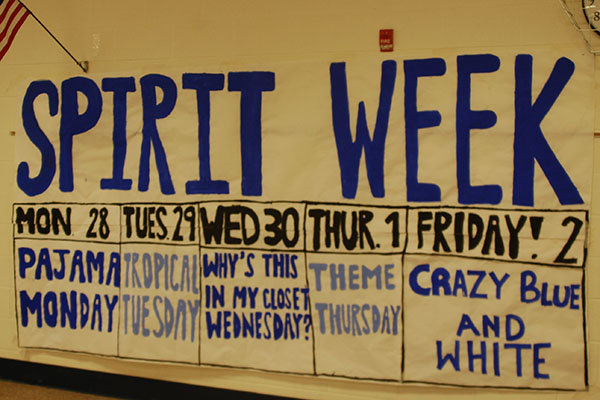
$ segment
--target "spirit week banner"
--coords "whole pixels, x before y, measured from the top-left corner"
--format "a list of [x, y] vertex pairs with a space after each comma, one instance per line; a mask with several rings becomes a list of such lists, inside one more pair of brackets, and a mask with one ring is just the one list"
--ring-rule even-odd
[[591, 181], [593, 126], [593, 59], [578, 53], [545, 52], [533, 54], [455, 54], [443, 57], [312, 61], [266, 65], [232, 65], [135, 75], [82, 76], [30, 81], [21, 94], [22, 129], [16, 136], [16, 200], [13, 211], [15, 272], [19, 346], [91, 353], [118, 357], [396, 382], [527, 388], [581, 389], [586, 388], [585, 263]]

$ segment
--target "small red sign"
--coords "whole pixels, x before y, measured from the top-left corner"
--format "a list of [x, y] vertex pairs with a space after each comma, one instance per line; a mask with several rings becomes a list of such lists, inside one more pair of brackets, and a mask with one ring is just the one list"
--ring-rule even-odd
[[383, 52], [392, 52], [393, 50], [393, 29], [381, 29], [379, 32], [379, 37], [380, 51]]

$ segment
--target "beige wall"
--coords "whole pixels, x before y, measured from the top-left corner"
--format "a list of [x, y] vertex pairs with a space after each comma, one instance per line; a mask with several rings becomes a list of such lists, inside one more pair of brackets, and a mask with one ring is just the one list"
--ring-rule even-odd
[[[78, 59], [89, 60], [91, 73], [121, 72], [130, 74], [158, 68], [170, 68], [271, 60], [294, 60], [310, 58], [337, 60], [343, 57], [379, 55], [377, 36], [380, 28], [393, 28], [395, 32], [395, 51], [391, 56], [401, 61], [405, 53], [427, 57], [459, 49], [489, 53], [508, 51], [572, 48], [587, 51], [583, 41], [569, 21], [558, 0], [372, 0], [368, 1], [320, 0], [287, 1], [277, 0], [182, 0], [173, 2], [152, 0], [57, 0], [27, 0], [26, 4]], [[16, 91], [20, 84], [34, 79], [81, 74], [80, 70], [31, 17], [24, 26], [10, 51], [0, 65], [0, 179], [4, 187], [0, 192], [0, 307], [0, 357], [17, 359], [220, 387], [310, 398], [418, 398], [452, 398], [587, 399], [600, 398], [600, 300], [600, 238], [596, 227], [600, 227], [600, 146], [596, 146], [587, 281], [587, 298], [590, 392], [519, 392], [500, 390], [415, 387], [299, 377], [280, 374], [175, 365], [168, 366], [69, 353], [21, 349], [17, 347], [12, 249], [11, 205], [14, 187], [14, 135], [19, 119]], [[596, 132], [600, 132], [600, 112], [596, 112]]]

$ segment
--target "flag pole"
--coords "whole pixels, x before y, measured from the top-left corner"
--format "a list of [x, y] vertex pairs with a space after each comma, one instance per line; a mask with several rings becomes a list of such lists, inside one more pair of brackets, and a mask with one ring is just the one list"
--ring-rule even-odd
[[89, 66], [87, 61], [78, 61], [65, 47], [49, 30], [37, 17], [21, 0], [17, 0], [29, 13], [52, 38], [69, 56], [83, 71], [84, 73], [88, 73]]

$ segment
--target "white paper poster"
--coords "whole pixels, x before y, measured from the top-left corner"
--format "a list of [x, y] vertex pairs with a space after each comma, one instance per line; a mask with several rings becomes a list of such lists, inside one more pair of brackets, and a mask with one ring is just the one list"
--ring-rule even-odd
[[125, 358], [392, 382], [545, 389], [586, 389], [585, 289], [586, 245], [591, 187], [593, 123], [593, 57], [550, 51], [532, 54], [449, 54], [442, 57], [291, 62], [271, 65], [226, 65], [138, 75], [82, 76], [51, 80], [42, 77], [26, 84], [21, 96], [22, 129], [16, 135], [16, 200], [13, 211], [16, 296], [19, 346], [81, 352]]

